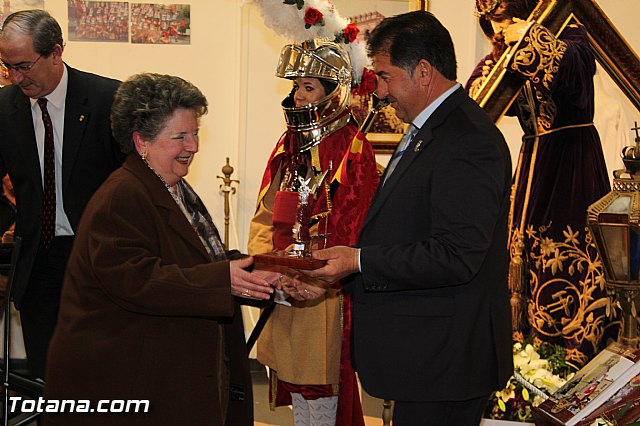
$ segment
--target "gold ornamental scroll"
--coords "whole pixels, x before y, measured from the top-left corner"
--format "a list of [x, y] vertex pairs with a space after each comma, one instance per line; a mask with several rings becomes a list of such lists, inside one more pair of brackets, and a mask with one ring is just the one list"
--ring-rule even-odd
[[[594, 53], [597, 60], [636, 108], [640, 111], [640, 59], [594, 0], [541, 0], [529, 17], [527, 21], [542, 24], [558, 37], [569, 22], [573, 17], [585, 27]], [[513, 53], [519, 49], [520, 41], [505, 51], [473, 98], [496, 123], [500, 120], [516, 97], [526, 80], [522, 77], [507, 70], [513, 59]]]

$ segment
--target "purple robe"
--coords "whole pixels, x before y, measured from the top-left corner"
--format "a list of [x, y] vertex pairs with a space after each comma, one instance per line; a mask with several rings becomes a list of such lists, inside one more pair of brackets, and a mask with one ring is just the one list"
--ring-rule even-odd
[[[568, 349], [568, 362], [580, 367], [604, 346], [608, 337], [617, 337], [620, 320], [619, 313], [612, 309], [612, 318], [606, 315], [607, 300], [602, 264], [587, 228], [586, 208], [611, 190], [598, 132], [593, 125], [595, 61], [583, 27], [571, 23], [557, 39], [545, 28], [537, 24], [532, 26], [514, 55], [509, 70], [525, 77], [527, 82], [508, 111], [508, 115], [516, 115], [525, 134], [514, 178], [512, 213], [510, 219], [510, 250], [512, 258], [519, 257], [524, 260], [524, 277], [529, 331], [544, 341], [560, 344]], [[477, 65], [467, 85], [467, 89], [473, 91], [482, 78], [482, 68], [490, 54]], [[523, 247], [521, 256], [517, 247]]]

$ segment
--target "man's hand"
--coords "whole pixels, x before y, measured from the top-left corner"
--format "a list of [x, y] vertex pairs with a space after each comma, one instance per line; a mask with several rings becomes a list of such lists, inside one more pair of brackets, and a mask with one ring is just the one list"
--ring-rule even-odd
[[483, 77], [487, 77], [490, 73], [494, 65], [495, 65], [493, 60], [486, 60], [485, 63], [482, 68], [482, 75]]
[[316, 278], [324, 282], [326, 287], [327, 286], [353, 273], [359, 272], [358, 265], [359, 249], [345, 246], [337, 246], [313, 252], [313, 258], [328, 261], [324, 267], [315, 270], [307, 271], [300, 271], [311, 277]]
[[513, 18], [514, 23], [509, 25], [503, 32], [504, 40], [505, 44], [510, 45], [515, 43], [526, 33], [532, 23], [518, 18]]

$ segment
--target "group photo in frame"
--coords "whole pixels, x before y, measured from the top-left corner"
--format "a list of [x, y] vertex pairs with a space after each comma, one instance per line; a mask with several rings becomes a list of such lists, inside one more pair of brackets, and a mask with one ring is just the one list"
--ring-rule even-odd
[[[358, 37], [359, 42], [365, 44], [371, 30], [386, 17], [416, 10], [428, 10], [428, 0], [334, 0], [333, 3], [342, 15], [355, 22], [360, 30]], [[405, 130], [406, 125], [396, 115], [394, 109], [389, 105], [380, 110], [369, 131], [367, 138], [371, 143], [376, 153], [383, 154], [393, 153]], [[351, 107], [352, 113], [359, 123], [362, 123], [372, 106], [372, 94], [365, 96], [353, 93]]]
[[68, 0], [68, 37], [70, 41], [117, 42], [129, 42], [129, 2], [104, 1]]

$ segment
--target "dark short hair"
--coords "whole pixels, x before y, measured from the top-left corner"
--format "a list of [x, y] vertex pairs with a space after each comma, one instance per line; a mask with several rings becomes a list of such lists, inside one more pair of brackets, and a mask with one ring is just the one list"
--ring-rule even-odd
[[336, 88], [337, 87], [337, 83], [326, 79], [318, 78], [319, 81], [323, 87], [326, 96], [330, 95]]
[[425, 59], [447, 79], [455, 81], [457, 77], [455, 52], [452, 39], [448, 31], [432, 13], [424, 11], [415, 11], [384, 19], [370, 34], [368, 41], [368, 55], [372, 57], [377, 54], [388, 54], [392, 65], [403, 68], [410, 76], [420, 60]]
[[206, 98], [196, 86], [180, 77], [150, 73], [142, 73], [131, 77], [121, 84], [115, 95], [111, 111], [111, 125], [113, 136], [119, 144], [122, 152], [126, 154], [135, 151], [132, 135], [138, 131], [146, 140], [153, 140], [164, 128], [167, 119], [178, 109], [187, 109], [195, 112], [199, 118], [208, 112], [208, 104]]
[[37, 9], [19, 11], [11, 14], [5, 19], [0, 35], [0, 40], [10, 33], [15, 32], [26, 35], [32, 38], [33, 46], [36, 53], [46, 57], [52, 53], [56, 45], [61, 46], [64, 50], [64, 45], [61, 28], [57, 21], [46, 11]]

